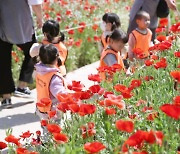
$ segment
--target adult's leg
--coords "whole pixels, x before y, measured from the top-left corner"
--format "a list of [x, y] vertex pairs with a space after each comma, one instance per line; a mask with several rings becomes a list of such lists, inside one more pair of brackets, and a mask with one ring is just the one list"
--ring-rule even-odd
[[157, 29], [154, 28], [150, 28], [150, 29], [152, 32], [152, 39], [151, 39], [154, 44], [155, 37], [156, 39], [156, 34], [155, 30]]
[[[20, 74], [19, 81], [23, 83], [32, 83], [33, 79], [32, 81], [32, 75], [34, 68], [34, 64], [31, 57], [30, 58], [29, 51], [33, 43], [37, 42], [36, 41], [35, 35], [32, 36], [32, 41], [30, 42], [28, 42], [24, 44], [18, 44], [17, 46], [21, 48], [23, 51], [25, 57], [24, 58], [23, 64], [22, 65]], [[23, 88], [25, 87], [21, 87], [19, 88]]]
[[7, 94], [9, 98], [9, 96], [13, 91], [14, 93], [15, 87], [12, 75], [11, 66], [11, 57], [12, 59], [11, 55], [12, 47], [13, 45], [7, 42], [5, 42], [0, 39], [0, 94], [3, 94], [3, 96], [7, 96]]

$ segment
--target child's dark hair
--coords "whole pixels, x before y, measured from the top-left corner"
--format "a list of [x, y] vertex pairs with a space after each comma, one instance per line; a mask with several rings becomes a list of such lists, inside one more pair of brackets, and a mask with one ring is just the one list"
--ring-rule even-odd
[[105, 13], [102, 17], [102, 19], [105, 23], [107, 20], [107, 18], [109, 13]]
[[120, 19], [118, 15], [114, 13], [109, 13], [107, 17], [106, 23], [111, 23], [112, 25], [111, 31], [113, 31], [115, 29], [120, 27], [121, 25]]
[[140, 20], [148, 15], [150, 15], [145, 11], [139, 10], [141, 11], [138, 11], [135, 17], [136, 20]]
[[115, 29], [112, 34], [111, 33], [110, 39], [117, 41], [122, 41], [124, 44], [128, 42], [128, 38], [127, 35], [123, 30], [119, 29]]
[[60, 31], [60, 27], [58, 22], [53, 20], [47, 20], [43, 25], [42, 29], [43, 33], [45, 33], [49, 42], [52, 42], [55, 36], [56, 38], [59, 34], [60, 32], [61, 38], [60, 36], [59, 41], [62, 41], [60, 42], [64, 41], [65, 37], [65, 35], [61, 32]]
[[46, 45], [42, 45], [40, 48], [39, 56], [42, 63], [45, 64], [53, 64], [53, 63], [56, 59], [58, 60], [58, 64], [59, 66], [61, 65], [61, 61], [59, 57], [59, 52], [57, 48], [52, 44], [48, 44]]

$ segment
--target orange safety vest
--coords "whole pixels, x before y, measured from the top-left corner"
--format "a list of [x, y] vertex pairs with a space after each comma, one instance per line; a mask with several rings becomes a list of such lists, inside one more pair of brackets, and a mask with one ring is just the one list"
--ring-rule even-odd
[[[104, 61], [105, 56], [108, 54], [114, 54], [117, 60], [117, 64], [120, 64], [124, 70], [124, 64], [122, 59], [120, 55], [120, 52], [117, 52], [108, 47], [109, 48], [104, 49], [101, 55], [100, 62], [100, 67], [107, 66], [107, 65]], [[99, 74], [104, 81], [106, 78], [106, 76], [105, 72], [100, 72]]]
[[149, 48], [152, 36], [152, 33], [150, 29], [147, 29], [147, 34], [143, 34], [136, 30], [133, 30], [132, 33], [135, 38], [136, 42], [134, 49], [137, 48], [141, 49], [143, 52], [143, 57], [141, 58], [145, 58], [149, 56]]
[[[61, 73], [56, 71], [52, 72], [51, 72], [41, 75], [37, 73], [36, 76], [36, 83], [37, 95], [37, 99], [38, 103], [42, 98], [50, 98], [50, 83], [54, 75], [55, 75], [59, 76], [62, 80], [63, 82], [63, 84], [65, 87], [64, 83], [64, 79]], [[47, 106], [45, 107], [41, 107], [37, 106], [37, 108], [38, 108], [40, 112], [46, 112], [51, 110], [52, 102]]]
[[[66, 71], [65, 62], [67, 58], [68, 52], [67, 48], [65, 46], [62, 42], [58, 42], [60, 43], [54, 44], [52, 42], [52, 44], [56, 46], [59, 52], [59, 56], [61, 60], [62, 64], [59, 68], [61, 73], [63, 76], [66, 75]], [[45, 40], [43, 40], [42, 43], [46, 45], [46, 44], [50, 44], [50, 42], [49, 42]]]

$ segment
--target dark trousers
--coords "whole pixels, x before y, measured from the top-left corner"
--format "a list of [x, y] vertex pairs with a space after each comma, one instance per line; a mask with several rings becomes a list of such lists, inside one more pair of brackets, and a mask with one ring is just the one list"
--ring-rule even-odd
[[[11, 61], [12, 57], [11, 55], [13, 44], [6, 42], [5, 42], [0, 39], [0, 94], [8, 94], [14, 92], [15, 88], [15, 86], [12, 74], [11, 65], [12, 65]], [[24, 44], [17, 44], [17, 46], [23, 50], [24, 58], [21, 69], [19, 79], [19, 81], [23, 81], [28, 83], [32, 83], [32, 75], [34, 67], [32, 60], [29, 54], [29, 51], [33, 43], [37, 42], [36, 41], [35, 35], [32, 36], [32, 41]]]

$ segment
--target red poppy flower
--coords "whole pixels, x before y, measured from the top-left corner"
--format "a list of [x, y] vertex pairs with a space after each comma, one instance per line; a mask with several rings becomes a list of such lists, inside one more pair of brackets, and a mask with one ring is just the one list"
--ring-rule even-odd
[[76, 103], [68, 105], [71, 112], [74, 113], [78, 113], [80, 108], [78, 104]]
[[50, 98], [43, 98], [39, 101], [41, 102], [37, 102], [36, 105], [40, 107], [48, 107], [49, 106], [51, 102]]
[[73, 35], [75, 33], [73, 29], [72, 29], [68, 31], [68, 34]]
[[69, 15], [67, 16], [72, 15], [72, 11], [70, 10], [66, 10], [66, 15]]
[[141, 86], [142, 83], [141, 80], [135, 79], [134, 78], [131, 82], [130, 87], [133, 89], [138, 87]]
[[26, 148], [22, 148], [20, 147], [16, 149], [16, 153], [19, 154], [29, 154], [29, 152]]
[[171, 31], [175, 33], [178, 32], [180, 32], [180, 21], [179, 23], [173, 24], [170, 28]]
[[28, 132], [25, 132], [21, 135], [19, 136], [24, 139], [26, 138], [28, 138], [34, 133], [30, 133], [30, 131], [26, 131]]
[[144, 108], [143, 106], [142, 112], [150, 111], [153, 110], [153, 107], [151, 107], [145, 106]]
[[180, 96], [177, 96], [173, 98], [173, 103], [176, 105], [180, 105]]
[[[146, 132], [141, 130], [139, 130], [136, 132], [127, 139], [124, 144], [123, 147], [124, 149], [124, 145], [126, 148], [126, 145], [133, 146], [131, 147], [136, 146], [138, 146], [142, 143], [146, 136]], [[122, 151], [125, 152], [127, 151]]]
[[170, 74], [176, 81], [180, 82], [180, 71], [176, 70], [175, 71], [171, 71]]
[[41, 120], [41, 126], [47, 126], [48, 123], [47, 120]]
[[148, 154], [148, 152], [144, 151], [140, 151], [142, 152], [134, 152], [131, 154]]
[[52, 111], [48, 111], [48, 115], [50, 119], [54, 117], [56, 114], [56, 110]]
[[167, 41], [162, 41], [164, 42], [159, 43], [157, 46], [160, 51], [162, 51], [170, 49], [171, 45], [172, 46], [171, 42]]
[[162, 131], [157, 131], [155, 132], [156, 138], [156, 142], [161, 146], [163, 141], [164, 135]]
[[87, 152], [92, 153], [97, 153], [106, 148], [102, 143], [95, 141], [96, 142], [86, 143], [84, 146], [84, 148]]
[[146, 132], [146, 137], [144, 138], [146, 142], [148, 142], [150, 144], [154, 144], [156, 141], [155, 135], [153, 131], [149, 131], [151, 132]]
[[122, 120], [117, 120], [116, 123], [116, 128], [121, 131], [124, 131], [129, 133], [133, 132], [134, 128], [134, 123], [132, 121]]
[[89, 86], [89, 90], [93, 93], [98, 93], [100, 90], [102, 88], [98, 85], [94, 85], [90, 87]]
[[60, 133], [61, 129], [59, 125], [55, 124], [48, 124], [47, 126], [47, 130], [51, 133]]
[[68, 87], [67, 85], [68, 89], [75, 91], [81, 91], [84, 87], [84, 85], [80, 83], [82, 82], [80, 81], [72, 81], [72, 85], [68, 85]]
[[95, 35], [94, 37], [94, 41], [98, 42], [99, 41], [101, 40], [100, 37]]
[[151, 54], [151, 59], [156, 60], [160, 59], [159, 58], [158, 56], [153, 54], [152, 56]]
[[179, 105], [171, 104], [165, 104], [160, 107], [161, 111], [163, 111], [166, 115], [171, 117], [177, 120], [180, 119], [180, 106]]
[[119, 92], [121, 92], [122, 96], [127, 99], [131, 98], [133, 95], [131, 92], [131, 89], [126, 87], [126, 86], [119, 84], [118, 84], [114, 86], [114, 89]]
[[166, 40], [166, 36], [163, 35], [159, 35], [155, 38], [160, 42], [162, 42]]
[[20, 146], [19, 140], [21, 140], [12, 135], [10, 135], [6, 137], [5, 140], [5, 142], [6, 140], [9, 144], [10, 142], [16, 144], [18, 146]]
[[97, 24], [93, 24], [92, 28], [95, 32], [97, 30], [99, 26]]
[[39, 136], [41, 136], [41, 131], [37, 130], [39, 131], [36, 131], [36, 135]]
[[139, 58], [144, 58], [144, 51], [142, 49], [138, 48], [134, 48], [133, 51], [135, 55]]
[[144, 62], [146, 66], [150, 66], [155, 62], [149, 59], [147, 60], [144, 61]]
[[0, 150], [1, 150], [7, 147], [7, 144], [3, 142], [0, 141]]
[[86, 125], [88, 126], [81, 126], [82, 135], [83, 139], [87, 138], [88, 137], [94, 136], [96, 134], [96, 130], [94, 129], [95, 125], [93, 122], [90, 122]]
[[146, 76], [145, 75], [144, 80], [148, 81], [153, 80], [155, 79], [151, 76]]
[[107, 91], [106, 91], [103, 96], [105, 98], [107, 98], [109, 94], [115, 94], [113, 92]]
[[123, 100], [121, 99], [124, 97], [120, 96], [122, 95], [116, 96], [112, 94], [110, 94], [106, 97], [108, 98], [105, 98], [104, 102], [106, 106], [110, 106], [114, 105], [118, 107], [120, 109], [125, 109], [125, 104]]
[[53, 133], [53, 137], [56, 142], [61, 144], [64, 143], [68, 142], [68, 138], [65, 134], [59, 133]]
[[160, 26], [163, 27], [168, 25], [168, 18], [161, 18], [159, 22]]
[[156, 118], [158, 117], [158, 112], [153, 112], [155, 113], [149, 113], [147, 117], [147, 120], [152, 121]]
[[105, 113], [108, 115], [112, 115], [116, 114], [116, 110], [113, 108], [105, 108]]
[[89, 76], [88, 74], [88, 79], [92, 81], [97, 82], [95, 81], [100, 82], [101, 80], [101, 79], [99, 75], [100, 74], [90, 74]]
[[176, 51], [178, 52], [174, 52], [174, 56], [178, 57], [179, 59], [180, 57], [180, 51]]
[[166, 29], [163, 27], [160, 27], [156, 28], [156, 33], [164, 32]]
[[82, 104], [80, 105], [79, 114], [80, 116], [84, 116], [89, 114], [93, 114], [96, 110], [96, 106], [91, 104]]
[[66, 102], [62, 102], [57, 105], [57, 109], [65, 113], [66, 113], [67, 110], [69, 110], [69, 104]]
[[32, 152], [27, 153], [29, 154], [40, 154], [38, 152], [32, 151]]
[[80, 99], [83, 100], [89, 99], [93, 94], [92, 94], [90, 90], [86, 90], [88, 91], [83, 91], [79, 92], [81, 93]]
[[80, 47], [82, 43], [82, 40], [80, 38], [78, 41], [74, 42], [74, 44], [76, 47]]
[[166, 68], [167, 66], [167, 62], [165, 58], [161, 58], [160, 61], [155, 64], [154, 65], [155, 68], [157, 69], [162, 68]]
[[147, 103], [145, 100], [140, 99], [140, 100], [137, 101], [136, 106], [139, 106], [143, 104], [143, 105]]
[[119, 64], [114, 64], [110, 67], [112, 72], [116, 72], [119, 71], [123, 69], [121, 65]]

